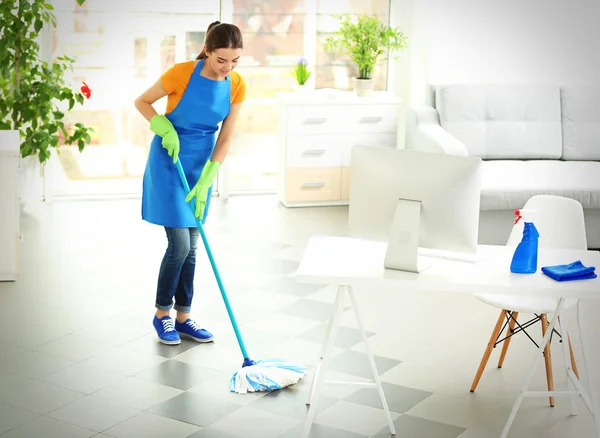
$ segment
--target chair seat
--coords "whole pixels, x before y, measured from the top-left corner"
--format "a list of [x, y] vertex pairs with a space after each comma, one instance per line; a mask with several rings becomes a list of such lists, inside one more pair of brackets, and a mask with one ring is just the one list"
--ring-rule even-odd
[[[556, 309], [557, 303], [557, 299], [553, 298], [538, 297], [515, 295], [485, 294], [476, 294], [476, 297], [481, 301], [489, 305], [502, 309], [521, 313], [552, 314]], [[577, 299], [567, 299], [565, 302], [565, 310], [577, 304]]]

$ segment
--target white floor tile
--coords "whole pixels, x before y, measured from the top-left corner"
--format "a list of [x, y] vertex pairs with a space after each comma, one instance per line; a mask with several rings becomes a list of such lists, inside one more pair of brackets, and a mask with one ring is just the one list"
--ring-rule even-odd
[[[388, 425], [383, 410], [367, 406], [360, 405], [344, 401], [340, 401], [316, 416], [315, 423], [327, 426], [358, 433], [368, 436], [375, 434]], [[399, 418], [401, 414], [392, 413], [392, 420]]]
[[48, 414], [49, 417], [82, 427], [84, 428], [101, 432], [138, 414], [139, 410], [120, 404], [114, 403], [110, 403], [92, 396], [87, 396], [72, 403], [64, 406]]
[[141, 410], [146, 410], [151, 408], [182, 393], [182, 390], [167, 386], [141, 380], [134, 377], [130, 377], [104, 388], [94, 393], [94, 397], [104, 400], [110, 403], [118, 403], [132, 407]]
[[187, 437], [200, 429], [200, 427], [175, 420], [144, 412], [130, 418], [117, 425], [106, 430], [105, 432], [116, 438], [136, 438], [140, 437], [149, 438], [162, 438], [166, 437], [173, 438], [183, 438]]
[[408, 415], [413, 416], [465, 428], [469, 428], [489, 414], [497, 407], [501, 404], [501, 400], [492, 401], [468, 396], [462, 397], [451, 397], [438, 394], [433, 394], [405, 413]]
[[271, 331], [277, 332], [286, 336], [297, 336], [306, 331], [319, 325], [319, 321], [314, 321], [289, 315], [277, 314], [267, 316], [265, 315], [246, 324], [246, 326], [260, 330]]
[[443, 362], [425, 364], [421, 363], [405, 361], [401, 363], [387, 372], [381, 375], [382, 381], [408, 387], [445, 395], [454, 396], [468, 394], [472, 381], [472, 377], [464, 372], [464, 370], [458, 370], [444, 366]]
[[211, 429], [217, 430], [237, 436], [243, 436], [267, 438], [276, 438], [297, 426], [301, 421], [294, 419], [247, 407], [244, 407], [211, 425]]
[[106, 351], [83, 362], [83, 363], [101, 368], [128, 375], [133, 375], [153, 366], [165, 362], [166, 358], [134, 351], [122, 347], [118, 347]]
[[40, 346], [36, 347], [36, 350], [52, 356], [58, 357], [75, 362], [80, 362], [95, 356], [111, 349], [114, 345], [97, 340], [92, 340], [75, 334], [71, 334], [49, 342]]
[[93, 393], [103, 388], [126, 378], [125, 375], [108, 370], [84, 364], [79, 363], [60, 370], [55, 373], [45, 376], [42, 381], [61, 387], [87, 394]]
[[0, 434], [26, 423], [38, 417], [40, 415], [31, 411], [9, 405], [8, 403], [0, 402]]
[[26, 377], [35, 378], [40, 378], [72, 365], [74, 362], [65, 359], [34, 351], [28, 350], [24, 350], [14, 355], [5, 357], [0, 360], [0, 370]]
[[89, 438], [96, 435], [95, 431], [87, 429], [47, 417], [41, 417], [13, 429], [2, 435], [2, 438], [31, 438], [35, 437], [54, 438]]
[[50, 384], [29, 379], [24, 379], [5, 384], [0, 392], [0, 401], [27, 410], [43, 415], [79, 399], [85, 394], [55, 386]]

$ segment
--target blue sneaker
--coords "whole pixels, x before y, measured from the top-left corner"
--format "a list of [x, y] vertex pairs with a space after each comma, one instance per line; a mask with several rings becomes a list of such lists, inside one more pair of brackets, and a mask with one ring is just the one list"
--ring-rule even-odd
[[160, 342], [165, 344], [172, 345], [180, 344], [181, 340], [179, 335], [174, 326], [173, 321], [169, 316], [165, 316], [159, 319], [159, 318], [155, 316], [153, 322], [153, 324], [157, 332]]
[[206, 330], [199, 327], [196, 322], [189, 318], [183, 323], [178, 322], [180, 321], [175, 320], [175, 328], [179, 334], [190, 338], [202, 343], [211, 342], [214, 338], [212, 334]]

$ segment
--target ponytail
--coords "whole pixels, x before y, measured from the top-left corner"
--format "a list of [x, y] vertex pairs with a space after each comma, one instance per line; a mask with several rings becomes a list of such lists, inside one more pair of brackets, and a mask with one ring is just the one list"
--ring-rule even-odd
[[[209, 24], [209, 25], [206, 31], [205, 37], [205, 41], [207, 40], [209, 32], [210, 32], [212, 28], [221, 23], [217, 20]], [[200, 53], [197, 57], [196, 60], [205, 59], [206, 57], [206, 55], [204, 47], [203, 47], [201, 52]]]

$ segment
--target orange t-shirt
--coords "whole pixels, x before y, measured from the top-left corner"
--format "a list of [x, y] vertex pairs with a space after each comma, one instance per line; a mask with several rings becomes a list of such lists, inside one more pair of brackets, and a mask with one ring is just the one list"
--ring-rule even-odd
[[[165, 114], [171, 112], [179, 102], [185, 91], [195, 67], [196, 61], [192, 60], [176, 64], [161, 75], [161, 81], [168, 94], [167, 106]], [[231, 104], [240, 103], [245, 100], [246, 85], [244, 80], [240, 74], [234, 71], [230, 71], [231, 95]]]

